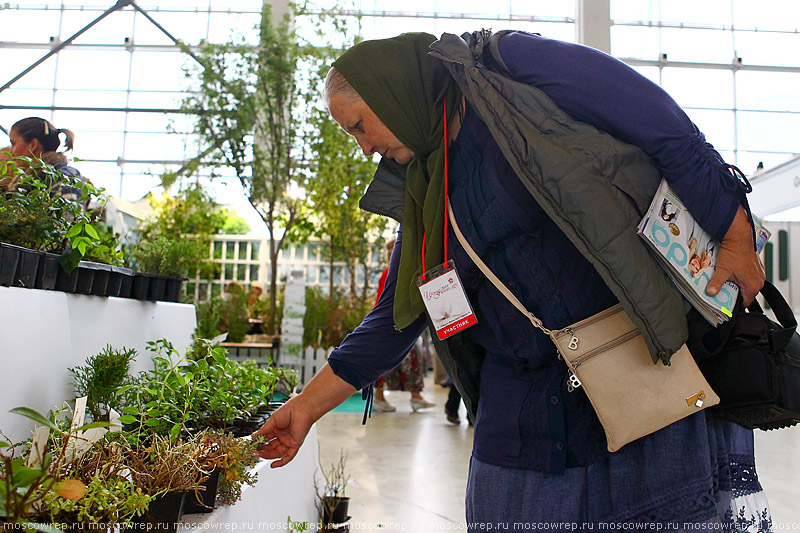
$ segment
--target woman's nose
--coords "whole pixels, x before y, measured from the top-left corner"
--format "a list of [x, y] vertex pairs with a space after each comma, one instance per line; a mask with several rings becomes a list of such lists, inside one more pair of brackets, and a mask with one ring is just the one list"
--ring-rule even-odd
[[375, 145], [363, 139], [357, 139], [357, 141], [364, 154], [368, 157], [375, 153]]

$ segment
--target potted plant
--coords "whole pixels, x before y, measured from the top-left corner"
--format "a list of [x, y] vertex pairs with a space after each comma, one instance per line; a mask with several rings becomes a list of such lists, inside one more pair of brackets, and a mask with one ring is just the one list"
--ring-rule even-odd
[[[99, 199], [100, 192], [90, 184], [78, 178], [63, 175], [54, 167], [38, 159], [26, 157], [2, 161], [2, 172], [14, 174], [17, 178], [15, 187], [0, 196], [0, 241], [26, 248], [25, 253], [20, 253], [12, 285], [50, 289], [55, 288], [59, 261], [69, 274], [81, 259], [92, 259], [119, 264], [121, 260], [116, 236], [103, 232], [95, 221], [100, 208], [88, 210], [84, 206]], [[78, 191], [81, 202], [62, 196], [59, 192], [63, 189]], [[6, 267], [8, 263], [4, 246], [1, 263]], [[7, 283], [7, 275], [0, 274], [0, 284]]]
[[[22, 524], [25, 529], [47, 529], [40, 521], [48, 519], [46, 509], [49, 501], [60, 498], [75, 501], [81, 500], [87, 494], [87, 487], [78, 477], [77, 466], [82, 455], [77, 452], [77, 442], [84, 431], [109, 425], [96, 422], [73, 428], [71, 419], [59, 419], [65, 408], [46, 417], [28, 408], [19, 407], [11, 410], [31, 419], [46, 430], [20, 446], [4, 442], [0, 448], [0, 523]], [[21, 456], [14, 457], [16, 450], [22, 448]]]
[[223, 434], [224, 438], [219, 441], [221, 448], [224, 452], [224, 458], [221, 464], [221, 472], [218, 489], [218, 495], [220, 502], [226, 505], [231, 505], [241, 499], [243, 485], [254, 485], [257, 481], [257, 474], [251, 470], [259, 463], [258, 449], [263, 442], [263, 438], [246, 439], [234, 437], [228, 434]]
[[14, 524], [24, 526], [33, 523], [34, 508], [53, 487], [55, 480], [49, 471], [50, 456], [44, 453], [43, 461], [33, 465], [27, 464], [19, 448], [12, 443], [0, 441], [0, 529], [5, 530], [7, 525]]
[[177, 531], [179, 521], [183, 513], [184, 502], [187, 492], [203, 490], [201, 484], [204, 473], [196, 459], [203, 456], [202, 444], [196, 439], [175, 442], [168, 436], [152, 435], [147, 444], [131, 445], [129, 442], [125, 452], [128, 467], [133, 483], [145, 493], [154, 497], [147, 510], [139, 522], [151, 526], [156, 529], [172, 532]]
[[341, 452], [338, 462], [331, 463], [329, 469], [321, 468], [322, 475], [324, 479], [324, 487], [321, 495], [318, 493], [322, 531], [345, 531], [350, 529], [347, 522], [350, 518], [348, 514], [349, 498], [345, 494], [348, 479], [345, 470], [347, 455]]
[[137, 354], [135, 350], [123, 348], [118, 350], [108, 345], [101, 353], [91, 356], [86, 360], [86, 364], [68, 369], [73, 375], [76, 397], [87, 397], [87, 407], [94, 421], [108, 421], [110, 408], [119, 409], [122, 400], [119, 396], [119, 391], [129, 380], [129, 372], [131, 363], [135, 360]]
[[[151, 240], [141, 241], [130, 247], [129, 252], [131, 259], [131, 264], [138, 270], [137, 279], [148, 280], [149, 289], [144, 299], [155, 300], [179, 301], [180, 291], [188, 266], [195, 263], [201, 244], [189, 239], [179, 239], [175, 240], [159, 235]], [[139, 285], [143, 285], [146, 281], [141, 281]]]

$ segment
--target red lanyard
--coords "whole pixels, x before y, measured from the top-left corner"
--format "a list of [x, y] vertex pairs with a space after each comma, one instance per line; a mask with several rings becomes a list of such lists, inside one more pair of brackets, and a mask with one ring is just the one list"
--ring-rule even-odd
[[[447, 121], [446, 99], [444, 102], [444, 237], [443, 241], [444, 247], [444, 259], [443, 268], [448, 268], [447, 252], [448, 222], [448, 212], [447, 208], [448, 196], [448, 144]], [[425, 262], [426, 235], [424, 232], [422, 247], [422, 273], [421, 278], [424, 282], [425, 276], [426, 269]]]

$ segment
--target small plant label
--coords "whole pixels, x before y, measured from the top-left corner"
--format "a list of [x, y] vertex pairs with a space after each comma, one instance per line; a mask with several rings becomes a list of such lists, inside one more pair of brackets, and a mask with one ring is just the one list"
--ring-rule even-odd
[[30, 468], [36, 468], [41, 464], [44, 456], [46, 444], [49, 437], [50, 429], [46, 426], [38, 426], [34, 429], [31, 446], [31, 451], [26, 461], [26, 466]]
[[87, 398], [88, 397], [84, 396], [76, 399], [72, 422], [71, 427], [71, 432], [75, 432], [76, 429], [84, 425], [85, 416], [87, 404]]

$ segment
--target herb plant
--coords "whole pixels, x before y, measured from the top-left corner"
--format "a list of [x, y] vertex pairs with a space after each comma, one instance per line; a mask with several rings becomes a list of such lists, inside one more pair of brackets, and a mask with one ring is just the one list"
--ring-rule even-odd
[[129, 379], [130, 364], [136, 359], [137, 351], [124, 348], [117, 350], [108, 345], [100, 354], [89, 357], [84, 365], [68, 369], [74, 376], [75, 393], [78, 397], [87, 396], [87, 407], [94, 420], [103, 420], [108, 421], [108, 408], [118, 408], [118, 391]]

